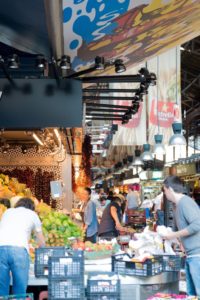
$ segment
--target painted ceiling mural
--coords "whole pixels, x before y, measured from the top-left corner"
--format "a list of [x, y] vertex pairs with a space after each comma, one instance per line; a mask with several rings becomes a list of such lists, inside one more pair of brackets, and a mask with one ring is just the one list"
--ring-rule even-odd
[[200, 34], [200, 0], [63, 0], [63, 12], [64, 44], [65, 54], [70, 55], [72, 60], [74, 69], [79, 70], [92, 64], [97, 55], [102, 56], [108, 59], [123, 58], [126, 66], [135, 65], [168, 49], [181, 44], [191, 39]]

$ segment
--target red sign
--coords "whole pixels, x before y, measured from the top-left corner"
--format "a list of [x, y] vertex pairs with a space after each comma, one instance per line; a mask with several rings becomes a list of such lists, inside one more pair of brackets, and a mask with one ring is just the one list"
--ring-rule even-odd
[[171, 102], [158, 101], [154, 99], [152, 102], [150, 112], [150, 120], [151, 124], [156, 125], [167, 128], [171, 126], [171, 125], [174, 121], [174, 120], [176, 116], [176, 119], [179, 114], [179, 108], [175, 103]]

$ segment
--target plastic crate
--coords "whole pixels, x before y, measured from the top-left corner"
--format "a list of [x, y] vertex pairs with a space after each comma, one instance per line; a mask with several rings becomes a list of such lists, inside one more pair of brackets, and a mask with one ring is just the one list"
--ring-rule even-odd
[[87, 296], [87, 300], [95, 300], [93, 299], [98, 300], [120, 300], [120, 296], [107, 294], [106, 296], [106, 294], [102, 295], [97, 294], [93, 294], [89, 296]]
[[175, 272], [180, 271], [181, 267], [182, 260], [181, 256], [177, 255], [167, 255], [163, 254], [165, 255], [159, 256], [162, 257], [163, 263], [163, 272], [173, 272], [173, 271]]
[[48, 285], [48, 299], [51, 300], [62, 300], [66, 299], [71, 300], [83, 300], [85, 296], [85, 291], [84, 284], [83, 280], [80, 281], [71, 279], [55, 280], [50, 279]]
[[49, 260], [49, 273], [48, 278], [55, 279], [74, 278], [79, 277], [83, 277], [84, 273], [84, 260], [83, 251], [78, 251], [80, 254], [80, 256], [76, 256], [77, 252], [75, 256], [71, 256], [55, 257], [50, 257]]
[[157, 257], [150, 259], [145, 260], [144, 262], [140, 262], [124, 261], [123, 259], [126, 254], [122, 255], [112, 256], [112, 271], [122, 275], [144, 276], [144, 277], [157, 275], [163, 272], [163, 262], [162, 257]]
[[38, 277], [48, 277], [48, 263], [49, 257], [56, 256], [54, 257], [65, 256], [67, 249], [64, 247], [44, 247], [42, 248], [37, 248], [35, 251], [35, 261], [34, 268], [35, 276]]
[[[120, 295], [120, 279], [118, 278], [113, 278], [117, 276], [116, 275], [115, 273], [95, 273], [88, 278], [87, 285], [87, 295], [96, 294], [104, 294], [108, 295], [109, 294]], [[103, 276], [107, 276], [106, 277], [104, 280]], [[102, 278], [98, 278], [102, 276]]]
[[33, 300], [34, 298], [32, 293], [28, 293], [30, 294], [22, 294], [14, 295], [0, 296], [0, 300], [8, 300], [12, 299], [15, 300], [13, 299], [22, 300]]

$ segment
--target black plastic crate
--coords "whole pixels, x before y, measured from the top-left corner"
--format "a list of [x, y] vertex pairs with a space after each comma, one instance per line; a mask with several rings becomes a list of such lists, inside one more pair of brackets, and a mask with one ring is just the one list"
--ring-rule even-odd
[[107, 294], [108, 295], [104, 294], [103, 295], [97, 294], [94, 294], [87, 296], [87, 300], [120, 300], [120, 296]]
[[84, 276], [84, 260], [83, 251], [79, 251], [80, 255], [81, 256], [75, 256], [77, 255], [77, 251], [76, 250], [76, 255], [61, 257], [50, 257], [49, 260], [49, 273], [48, 278], [55, 279], [71, 278], [82, 277]]
[[[87, 295], [89, 296], [93, 294], [98, 295], [96, 294], [105, 295], [111, 295], [120, 296], [120, 279], [114, 277], [118, 276], [114, 273], [99, 273], [97, 274], [95, 273], [88, 278], [87, 287]], [[103, 275], [106, 275], [106, 277], [104, 280]], [[99, 277], [102, 275], [102, 278]]]
[[10, 295], [2, 296], [1, 295], [0, 300], [9, 300], [11, 299], [16, 300], [14, 299], [21, 300], [33, 300], [34, 298], [32, 293], [28, 293], [30, 294], [24, 294]]
[[74, 251], [69, 249], [65, 247], [44, 247], [42, 248], [37, 248], [35, 251], [35, 261], [34, 268], [35, 276], [38, 277], [48, 277], [49, 270], [47, 269], [49, 268], [48, 266], [49, 258], [51, 257], [78, 256], [78, 258], [81, 254], [83, 257], [83, 252], [81, 251]]
[[165, 255], [159, 256], [162, 257], [163, 263], [163, 272], [171, 272], [176, 271], [174, 272], [180, 271], [181, 267], [182, 260], [181, 256], [177, 255], [167, 255], [163, 254]]
[[84, 300], [85, 295], [85, 291], [84, 284], [83, 280], [80, 281], [76, 279], [77, 280], [71, 279], [55, 280], [50, 279], [48, 283], [48, 299], [51, 300], [62, 300], [66, 299], [71, 300]]
[[126, 254], [124, 255], [120, 255], [112, 256], [112, 271], [119, 274], [123, 275], [144, 276], [144, 277], [157, 275], [163, 272], [163, 262], [162, 257], [155, 257], [151, 259], [147, 259], [143, 262], [139, 262], [125, 261], [123, 259]]

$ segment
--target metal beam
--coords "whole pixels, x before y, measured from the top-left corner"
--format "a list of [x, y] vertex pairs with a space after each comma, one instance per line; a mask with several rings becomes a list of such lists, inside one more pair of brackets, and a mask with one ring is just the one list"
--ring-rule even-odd
[[95, 103], [86, 103], [86, 107], [88, 108], [89, 107], [94, 107], [92, 106], [97, 107], [106, 107], [113, 108], [128, 109], [132, 106], [115, 105], [113, 104]]
[[96, 108], [92, 109], [86, 109], [86, 113], [89, 112], [97, 111], [98, 112], [106, 112], [104, 113], [109, 112], [119, 112], [123, 113], [127, 112], [127, 109], [119, 109], [121, 110], [113, 109], [100, 109], [102, 108], [98, 109], [99, 108], [95, 109]]
[[123, 114], [119, 115], [110, 114], [96, 113], [90, 113], [87, 115], [92, 116], [107, 117], [118, 117], [116, 116], [120, 117], [118, 116], [123, 116]]
[[182, 90], [182, 93], [185, 93], [200, 77], [200, 73], [193, 81]]
[[134, 100], [134, 97], [130, 97], [116, 96], [117, 97], [113, 96], [83, 96], [82, 99], [85, 100], [91, 100], [95, 101], [98, 100], [96, 101], [101, 100], [109, 100], [113, 101], [117, 100], [132, 101]]
[[140, 89], [115, 89], [99, 88], [86, 88], [81, 91], [90, 93], [94, 92], [95, 94], [96, 92], [103, 93], [135, 93]]
[[93, 120], [105, 121], [109, 120], [107, 121], [115, 121], [113, 120], [118, 121], [122, 121], [122, 118], [117, 118], [113, 117], [105, 118], [96, 117], [94, 118], [89, 118], [88, 120], [94, 121]]
[[126, 82], [124, 83], [131, 82], [144, 82], [148, 79], [139, 75], [114, 75], [112, 76], [91, 76], [80, 78], [78, 79], [82, 80], [83, 83], [103, 83], [120, 82]]

